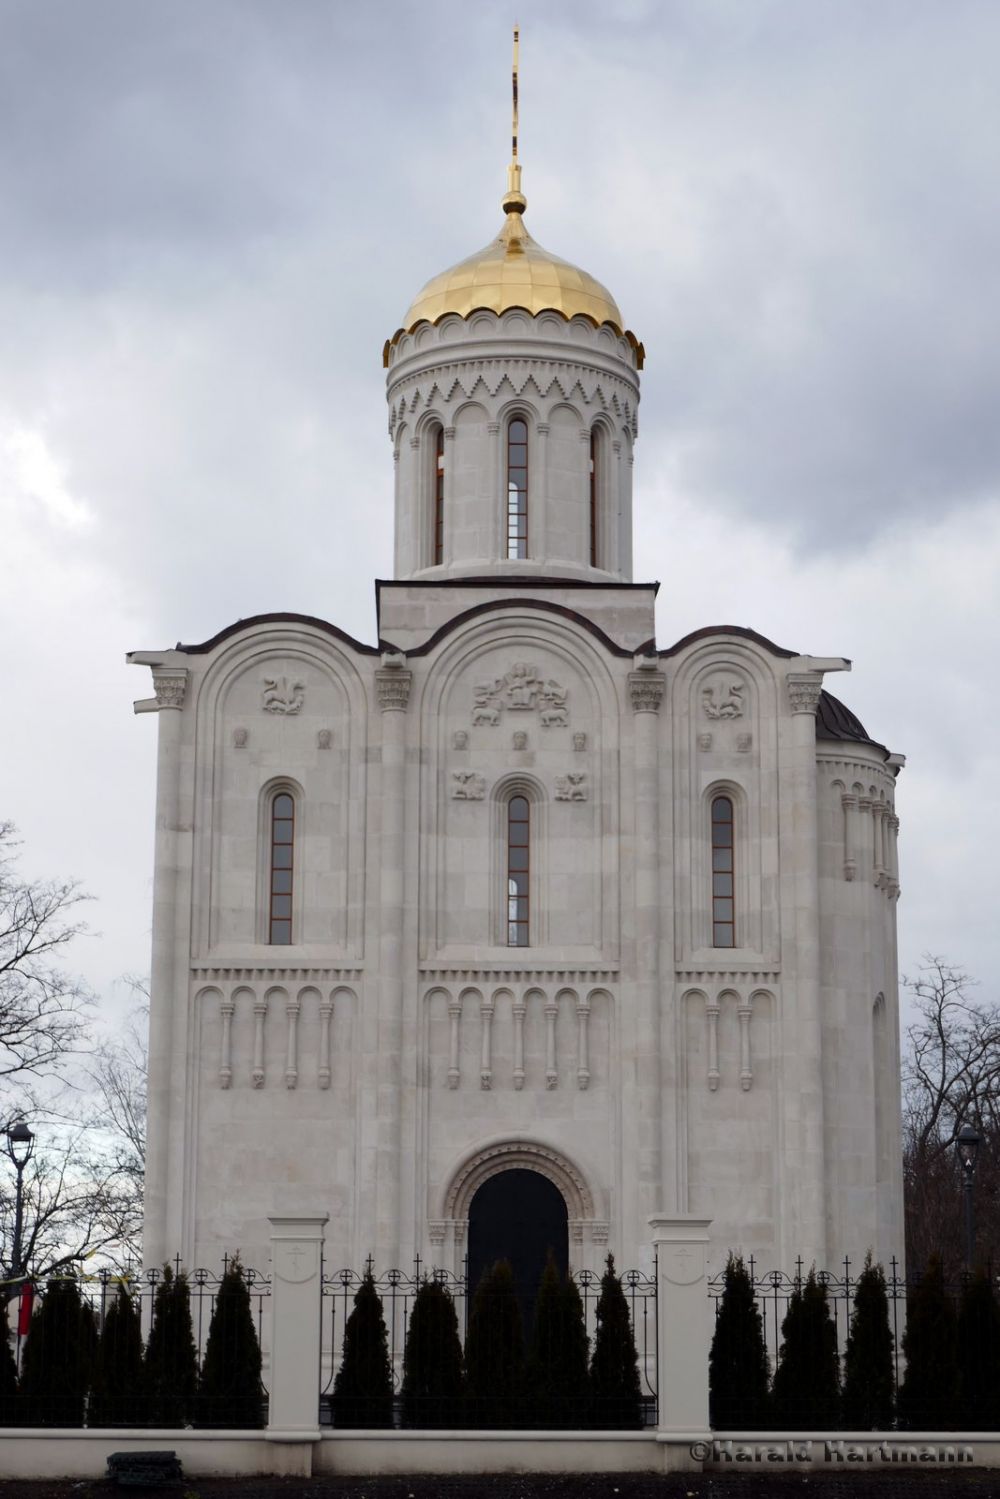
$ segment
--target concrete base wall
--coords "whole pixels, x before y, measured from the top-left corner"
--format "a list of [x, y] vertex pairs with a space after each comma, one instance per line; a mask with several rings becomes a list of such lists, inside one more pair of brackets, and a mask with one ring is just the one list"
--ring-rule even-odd
[[257, 1433], [178, 1430], [75, 1430], [25, 1428], [0, 1432], [0, 1473], [7, 1479], [96, 1478], [104, 1475], [110, 1452], [160, 1449], [176, 1451], [187, 1477], [269, 1475], [305, 1477], [326, 1474], [442, 1474], [477, 1473], [735, 1471], [793, 1467], [802, 1473], [872, 1467], [1000, 1468], [1000, 1437], [992, 1433], [830, 1433], [824, 1434], [750, 1433], [658, 1436], [655, 1432], [617, 1433], [571, 1432], [399, 1432], [347, 1431], [323, 1434], [318, 1440], [279, 1441]]

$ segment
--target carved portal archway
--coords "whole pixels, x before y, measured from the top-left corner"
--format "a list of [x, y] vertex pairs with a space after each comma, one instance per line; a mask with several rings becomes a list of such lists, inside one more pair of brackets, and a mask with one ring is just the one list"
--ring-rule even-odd
[[566, 1204], [570, 1261], [576, 1268], [595, 1267], [607, 1245], [609, 1225], [605, 1217], [599, 1216], [594, 1193], [583, 1172], [565, 1153], [538, 1141], [506, 1138], [481, 1146], [464, 1157], [453, 1172], [440, 1200], [439, 1216], [429, 1222], [429, 1235], [432, 1250], [451, 1250], [441, 1258], [453, 1258], [455, 1273], [460, 1273], [464, 1265], [470, 1209], [474, 1196], [483, 1184], [501, 1173], [513, 1170], [525, 1170], [537, 1173], [554, 1185]]

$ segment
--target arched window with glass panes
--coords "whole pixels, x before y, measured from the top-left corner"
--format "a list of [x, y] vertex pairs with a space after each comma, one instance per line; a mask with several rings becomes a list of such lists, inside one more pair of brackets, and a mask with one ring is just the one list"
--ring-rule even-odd
[[445, 459], [443, 426], [438, 425], [433, 429], [431, 448], [433, 458], [430, 478], [432, 498], [432, 558], [434, 566], [444, 561], [444, 481]]
[[506, 510], [506, 555], [508, 560], [525, 559], [528, 555], [528, 431], [525, 419], [514, 416], [507, 425], [506, 482], [507, 495]]
[[509, 798], [506, 808], [506, 944], [512, 947], [526, 947], [530, 945], [530, 897], [531, 809], [529, 799], [519, 792]]
[[293, 892], [295, 825], [295, 804], [293, 796], [289, 792], [282, 790], [275, 793], [270, 803], [269, 834], [269, 870], [267, 940], [272, 945], [287, 945], [293, 941]]
[[727, 795], [716, 795], [711, 801], [712, 881], [712, 946], [719, 948], [733, 948], [736, 944], [735, 918], [734, 809], [732, 798]]
[[595, 425], [590, 432], [589, 477], [589, 559], [591, 567], [599, 567], [600, 541], [599, 536], [601, 507], [600, 502], [601, 480], [600, 465], [602, 443], [599, 428]]

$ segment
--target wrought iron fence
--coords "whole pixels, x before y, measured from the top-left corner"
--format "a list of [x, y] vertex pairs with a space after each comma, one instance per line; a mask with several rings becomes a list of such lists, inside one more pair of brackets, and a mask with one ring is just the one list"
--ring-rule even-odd
[[[391, 1425], [423, 1424], [404, 1413], [402, 1396], [403, 1364], [412, 1307], [421, 1284], [429, 1280], [444, 1289], [454, 1304], [459, 1336], [464, 1349], [476, 1290], [469, 1282], [468, 1259], [461, 1274], [425, 1264], [418, 1255], [409, 1273], [394, 1268], [375, 1276], [371, 1260], [363, 1273], [347, 1268], [331, 1271], [324, 1267], [322, 1278], [322, 1366], [320, 1396], [320, 1421], [325, 1425], [335, 1424], [334, 1387], [343, 1356], [344, 1330], [365, 1275], [369, 1273], [382, 1304], [393, 1387]], [[657, 1418], [657, 1277], [655, 1267], [651, 1274], [631, 1269], [617, 1276], [626, 1301], [637, 1356], [640, 1384], [637, 1420], [624, 1423], [655, 1427]], [[436, 1401], [435, 1425], [470, 1426], [539, 1425], [538, 1415], [526, 1398], [497, 1397], [495, 1410], [480, 1396], [474, 1402], [467, 1392], [455, 1399], [447, 1420], [441, 1419], [440, 1401]], [[570, 1429], [600, 1426], [599, 1412], [590, 1393], [573, 1396], [554, 1396], [545, 1401], [546, 1424]], [[582, 1269], [571, 1275], [579, 1293], [589, 1357], [594, 1348], [601, 1274]], [[538, 1286], [514, 1286], [521, 1313], [522, 1341], [526, 1359], [531, 1349], [533, 1305]]]
[[[778, 1270], [760, 1271], [752, 1255], [744, 1262], [759, 1313], [770, 1372], [775, 1372], [782, 1342], [782, 1328], [792, 1296], [805, 1285], [809, 1271], [801, 1257], [796, 1262], [794, 1275]], [[897, 1259], [893, 1257], [884, 1269], [889, 1328], [892, 1338], [893, 1396], [898, 1395], [905, 1372], [903, 1345], [908, 1309], [923, 1276], [918, 1272], [905, 1276]], [[839, 1272], [817, 1271], [814, 1278], [825, 1290], [834, 1330], [838, 1367], [842, 1376], [859, 1276], [851, 1259], [846, 1256]], [[962, 1276], [959, 1280], [946, 1283], [943, 1290], [956, 1316], [970, 1277]], [[714, 1303], [717, 1317], [725, 1285], [725, 1272], [720, 1272], [708, 1281], [708, 1296]], [[991, 1350], [993, 1359], [1000, 1369], [1000, 1345]], [[1000, 1281], [989, 1267], [987, 1274], [999, 1290]]]
[[[16, 1298], [16, 1322], [11, 1346], [18, 1376], [17, 1392], [0, 1413], [0, 1425], [113, 1425], [117, 1426], [266, 1424], [268, 1392], [261, 1382], [257, 1398], [242, 1396], [245, 1420], [232, 1420], [235, 1398], [198, 1388], [219, 1291], [230, 1264], [226, 1255], [219, 1275], [202, 1267], [186, 1273], [178, 1256], [169, 1270], [173, 1281], [186, 1283], [190, 1333], [168, 1338], [154, 1377], [148, 1354], [156, 1300], [167, 1271], [155, 1268], [141, 1274], [119, 1274], [108, 1269], [24, 1282]], [[102, 1357], [98, 1349], [112, 1309], [123, 1291], [137, 1318], [136, 1336], [129, 1349], [126, 1334], [110, 1353], [111, 1361], [137, 1370], [133, 1385], [123, 1388], [119, 1378], [101, 1380]], [[265, 1308], [271, 1293], [269, 1277], [244, 1266], [242, 1272], [258, 1347], [262, 1345]], [[42, 1319], [46, 1299], [64, 1293], [71, 1285], [76, 1287], [65, 1317]], [[175, 1387], [176, 1399], [170, 1403], [176, 1420], [163, 1420], [163, 1404], [154, 1386]]]

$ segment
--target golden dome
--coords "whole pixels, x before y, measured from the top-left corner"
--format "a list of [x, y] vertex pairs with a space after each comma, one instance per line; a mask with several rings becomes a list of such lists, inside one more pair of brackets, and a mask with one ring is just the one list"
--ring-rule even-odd
[[526, 201], [520, 191], [520, 167], [514, 166], [502, 204], [506, 217], [498, 235], [485, 248], [431, 279], [418, 294], [407, 312], [402, 325], [386, 346], [386, 362], [390, 346], [423, 321], [435, 323], [449, 313], [465, 318], [481, 308], [499, 314], [518, 307], [533, 315], [552, 309], [568, 319], [582, 314], [596, 326], [609, 323], [617, 334], [626, 336], [636, 350], [640, 369], [643, 351], [635, 336], [624, 329], [621, 313], [609, 291], [591, 275], [543, 249], [530, 235], [522, 222]]

